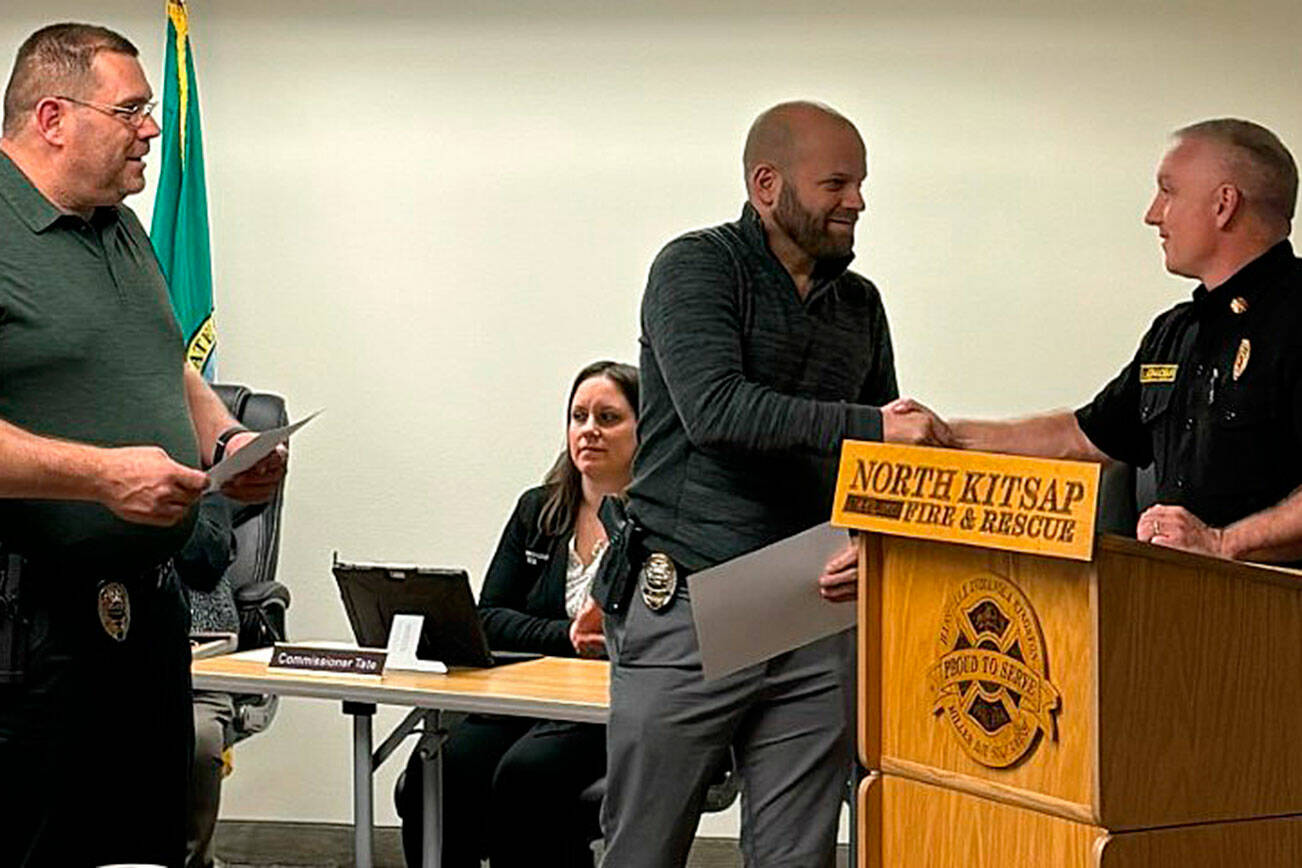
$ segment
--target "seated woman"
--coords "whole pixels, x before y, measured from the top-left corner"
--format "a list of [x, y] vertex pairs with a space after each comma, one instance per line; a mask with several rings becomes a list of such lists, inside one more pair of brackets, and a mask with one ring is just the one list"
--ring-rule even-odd
[[[489, 566], [478, 605], [489, 643], [494, 650], [539, 652], [555, 656], [604, 656], [600, 611], [590, 599], [589, 589], [608, 542], [596, 512], [603, 495], [621, 493], [628, 484], [636, 444], [637, 370], [608, 360], [588, 364], [574, 379], [568, 405], [567, 444], [541, 485], [520, 496]], [[522, 865], [592, 866], [589, 841], [599, 835], [598, 806], [580, 803], [579, 794], [605, 773], [605, 727], [600, 725], [474, 714], [455, 730], [443, 748], [443, 864], [447, 868], [478, 868], [481, 858], [489, 857], [494, 868]], [[422, 763], [414, 751], [397, 798], [407, 865], [421, 864]]]

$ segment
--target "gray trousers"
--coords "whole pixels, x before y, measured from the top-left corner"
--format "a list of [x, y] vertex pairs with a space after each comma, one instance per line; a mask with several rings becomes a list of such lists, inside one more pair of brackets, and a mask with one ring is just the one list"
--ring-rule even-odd
[[689, 599], [680, 595], [664, 613], [652, 613], [636, 593], [624, 617], [607, 617], [606, 630], [612, 658], [610, 720], [607, 731], [607, 789], [601, 817], [606, 846], [602, 868], [655, 868], [684, 865], [698, 824], [702, 800], [711, 775], [733, 746], [741, 779], [742, 806], [741, 848], [747, 868], [825, 868], [834, 864], [836, 833], [849, 770], [846, 717], [847, 634], [832, 636], [718, 680], [704, 682]]
[[225, 692], [195, 691], [193, 699], [195, 738], [195, 749], [191, 780], [190, 801], [187, 822], [187, 849], [186, 868], [210, 868], [214, 863], [214, 833], [219, 811], [222, 776], [222, 752], [227, 747], [226, 736], [234, 714], [231, 696]]

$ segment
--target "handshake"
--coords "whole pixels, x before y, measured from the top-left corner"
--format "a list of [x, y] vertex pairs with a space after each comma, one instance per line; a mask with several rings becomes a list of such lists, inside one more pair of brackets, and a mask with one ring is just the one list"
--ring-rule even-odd
[[949, 425], [931, 410], [910, 398], [900, 398], [882, 407], [882, 441], [887, 442], [957, 448], [962, 448]]

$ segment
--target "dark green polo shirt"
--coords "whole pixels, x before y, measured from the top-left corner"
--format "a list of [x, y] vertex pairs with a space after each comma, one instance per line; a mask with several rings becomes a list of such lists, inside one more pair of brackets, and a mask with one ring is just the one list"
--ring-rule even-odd
[[[98, 208], [90, 220], [62, 213], [31, 184], [7, 155], [0, 153], [0, 418], [35, 434], [104, 446], [157, 444], [180, 463], [198, 467], [198, 449], [183, 386], [183, 342], [168, 301], [166, 286], [147, 235], [132, 211], [124, 206]], [[85, 502], [0, 499], [0, 542], [35, 559], [87, 565], [102, 573], [129, 571], [164, 559], [183, 544], [193, 526], [193, 515], [172, 528], [155, 528], [123, 521], [101, 505]]]

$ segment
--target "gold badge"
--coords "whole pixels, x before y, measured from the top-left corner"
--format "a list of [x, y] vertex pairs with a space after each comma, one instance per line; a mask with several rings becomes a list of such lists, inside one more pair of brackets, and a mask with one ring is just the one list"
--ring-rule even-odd
[[1247, 311], [1249, 307], [1249, 302], [1244, 298], [1239, 296], [1232, 299], [1230, 303], [1230, 308], [1233, 313], [1237, 315], [1241, 315]]
[[1170, 364], [1142, 364], [1140, 368], [1140, 384], [1159, 383], [1171, 383], [1175, 381], [1178, 370], [1178, 365]]
[[942, 716], [965, 753], [978, 763], [991, 768], [1008, 768], [1022, 759], [1039, 743], [1041, 733], [1056, 741], [1054, 713], [1060, 706], [1060, 693], [1048, 679], [1044, 642], [1037, 616], [1028, 598], [1010, 580], [991, 574], [982, 574], [957, 582], [947, 596], [937, 647], [938, 661], [928, 674], [928, 686], [933, 702], [933, 713]]
[[671, 557], [659, 552], [650, 554], [640, 572], [642, 598], [649, 609], [657, 612], [665, 608], [673, 596], [677, 586], [676, 569]]
[[1235, 357], [1232, 375], [1234, 380], [1238, 380], [1246, 368], [1250, 359], [1251, 347], [1249, 339], [1243, 338], [1240, 343]]
[[97, 606], [100, 623], [109, 636], [119, 642], [124, 641], [129, 630], [131, 617], [129, 595], [126, 587], [120, 583], [114, 582], [102, 583], [99, 589]]

